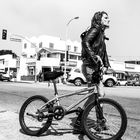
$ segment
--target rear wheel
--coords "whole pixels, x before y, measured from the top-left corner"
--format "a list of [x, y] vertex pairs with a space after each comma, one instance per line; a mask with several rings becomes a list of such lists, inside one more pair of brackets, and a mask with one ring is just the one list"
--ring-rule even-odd
[[121, 106], [120, 104], [119, 104], [115, 101], [111, 99], [103, 98], [104, 99], [99, 99], [99, 103], [101, 107], [102, 105], [102, 111], [104, 119], [103, 120], [105, 121], [98, 121], [100, 120], [96, 118], [99, 118], [96, 112], [97, 112], [95, 103], [91, 103], [84, 111], [82, 118], [82, 125], [84, 129], [85, 132], [89, 138], [89, 139], [94, 140], [118, 140], [122, 137], [125, 132], [127, 125], [127, 118], [126, 114], [124, 110]]
[[36, 96], [33, 96], [27, 99], [22, 106], [20, 110], [19, 117], [19, 119], [20, 125], [22, 129], [26, 134], [30, 135], [35, 136], [39, 135], [43, 133], [48, 129], [51, 124], [53, 117], [49, 116], [50, 117], [45, 117], [45, 115], [47, 115], [51, 110], [45, 106], [44, 111], [39, 111], [40, 107], [44, 105], [47, 101], [48, 103], [48, 99], [43, 96], [38, 95], [34, 95]]
[[74, 85], [77, 86], [81, 86], [82, 84], [82, 79], [78, 78], [77, 77], [74, 81]]

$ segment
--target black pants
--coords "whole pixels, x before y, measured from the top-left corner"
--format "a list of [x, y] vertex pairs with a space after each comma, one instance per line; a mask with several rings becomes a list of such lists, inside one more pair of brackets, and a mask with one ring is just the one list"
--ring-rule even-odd
[[[96, 67], [92, 67], [88, 65], [83, 63], [82, 66], [82, 72], [86, 79], [88, 86], [89, 87], [90, 87], [94, 86], [95, 82], [97, 85], [96, 81], [97, 80], [92, 78], [94, 78], [93, 75], [93, 74], [97, 68]], [[86, 101], [83, 106], [83, 110], [92, 102], [94, 102], [95, 98], [95, 94], [91, 94]], [[97, 119], [101, 119], [103, 115], [99, 115], [99, 110], [96, 106], [96, 111]], [[78, 115], [77, 120], [77, 121], [81, 121], [82, 113], [84, 112], [82, 112]], [[100, 107], [100, 108], [102, 112], [102, 107]], [[99, 91], [99, 86], [97, 90]]]
[[[88, 66], [88, 65], [83, 63], [82, 66], [82, 72], [86, 79], [88, 86], [89, 87], [93, 86], [95, 83], [92, 81], [95, 81], [91, 78], [93, 78], [92, 75], [95, 71], [95, 68], [94, 68], [90, 66]], [[85, 103], [83, 107], [84, 108], [86, 108], [86, 106], [95, 100], [94, 94], [92, 94], [92, 96], [91, 94]]]
[[[83, 63], [82, 68], [82, 72], [86, 79], [88, 84], [88, 87], [94, 86], [95, 83], [98, 84], [98, 88], [97, 86], [98, 90], [97, 88], [98, 91], [98, 93], [101, 87], [100, 82], [98, 83], [96, 80], [98, 79], [94, 79], [93, 75], [94, 71], [95, 73], [96, 67], [92, 67], [87, 65]], [[95, 94], [91, 94], [88, 98], [86, 102], [84, 104], [83, 109], [85, 109], [89, 104], [95, 100]], [[100, 109], [99, 110], [97, 106], [96, 109], [97, 120], [98, 119], [103, 119], [103, 113], [102, 115], [103, 109], [100, 105]]]

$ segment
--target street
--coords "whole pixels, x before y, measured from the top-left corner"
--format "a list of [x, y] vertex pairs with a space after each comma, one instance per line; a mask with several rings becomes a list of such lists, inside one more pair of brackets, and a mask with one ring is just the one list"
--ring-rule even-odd
[[[54, 93], [53, 89], [53, 85], [48, 86], [48, 83], [24, 83], [4, 82], [0, 82], [0, 117], [3, 117], [9, 119], [10, 123], [6, 122], [1, 119], [0, 124], [0, 131], [2, 135], [1, 140], [9, 140], [7, 139], [16, 140], [31, 140], [35, 139], [43, 140], [48, 139], [48, 140], [57, 138], [58, 139], [83, 140], [81, 139], [87, 140], [89, 139], [85, 136], [81, 138], [80, 139], [78, 135], [73, 135], [72, 132], [72, 128], [69, 123], [71, 123], [68, 115], [64, 120], [63, 120], [59, 122], [59, 125], [63, 125], [63, 129], [62, 130], [58, 130], [54, 133], [50, 133], [50, 135], [46, 135], [42, 137], [31, 137], [24, 134], [22, 132], [18, 123], [18, 113], [24, 101], [29, 97], [37, 94], [46, 96], [48, 99], [52, 98]], [[140, 113], [140, 87], [119, 87], [115, 86], [117, 87], [109, 88], [105, 87], [106, 98], [107, 97], [112, 98], [119, 102], [124, 108], [126, 111], [128, 118], [128, 128], [123, 138], [123, 140], [137, 140], [140, 136], [139, 132], [140, 130], [139, 125], [140, 127], [140, 117], [139, 119]], [[67, 85], [58, 84], [57, 86], [60, 94], [65, 94], [82, 88], [84, 87], [76, 87], [72, 85], [71, 84]], [[75, 100], [79, 98], [77, 95], [76, 97], [72, 97], [69, 99], [65, 98], [62, 102], [63, 105], [68, 105], [72, 103]], [[9, 126], [11, 127], [10, 132], [8, 131]], [[74, 115], [69, 117], [70, 118], [76, 116]], [[6, 126], [4, 126], [4, 122], [6, 123]], [[56, 130], [58, 126], [55, 128]], [[10, 112], [10, 114], [7, 113]]]

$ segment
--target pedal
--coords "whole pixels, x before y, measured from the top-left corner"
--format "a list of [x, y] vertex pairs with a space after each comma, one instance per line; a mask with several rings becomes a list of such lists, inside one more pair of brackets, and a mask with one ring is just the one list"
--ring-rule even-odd
[[82, 111], [83, 113], [83, 109], [80, 107], [78, 107], [76, 113], [76, 115], [79, 115]]

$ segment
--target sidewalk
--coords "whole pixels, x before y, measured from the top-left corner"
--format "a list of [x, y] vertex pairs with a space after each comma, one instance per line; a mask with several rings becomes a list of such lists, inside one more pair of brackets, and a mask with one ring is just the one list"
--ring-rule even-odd
[[18, 119], [18, 113], [13, 112], [3, 109], [5, 108], [0, 107], [0, 140], [56, 140], [54, 139], [61, 140], [87, 140], [89, 139], [85, 136], [73, 135], [72, 133], [72, 129], [73, 129], [71, 125], [71, 118], [75, 117], [73, 116], [75, 115], [71, 116], [69, 115], [64, 118], [63, 120], [59, 121], [53, 121], [53, 124], [46, 133], [39, 137], [32, 136], [28, 136], [28, 135], [22, 133], [19, 123]]

